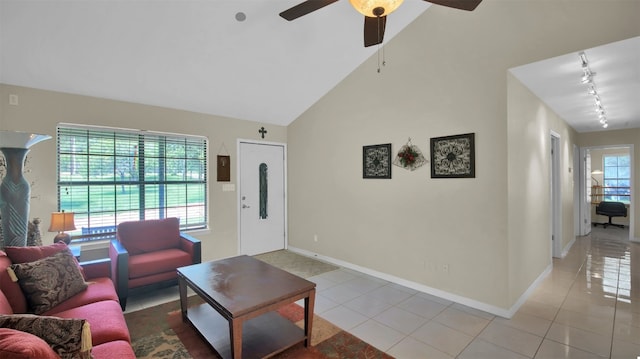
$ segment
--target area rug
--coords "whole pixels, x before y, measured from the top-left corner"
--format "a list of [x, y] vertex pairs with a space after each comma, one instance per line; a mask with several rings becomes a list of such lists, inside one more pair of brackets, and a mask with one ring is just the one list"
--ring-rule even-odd
[[277, 251], [256, 255], [255, 258], [299, 276], [303, 278], [307, 278], [338, 269], [336, 266], [286, 250], [279, 250]]
[[[173, 359], [192, 358], [196, 359], [217, 358], [216, 354], [188, 323], [182, 323], [179, 300], [138, 311], [125, 314], [125, 318], [131, 334], [133, 347], [137, 358], [168, 358]], [[350, 358], [359, 359], [386, 359], [393, 358], [356, 337], [344, 331], [314, 314], [313, 329], [311, 347], [307, 348], [300, 344], [285, 351], [273, 357], [280, 359], [344, 359]], [[302, 327], [304, 315], [303, 308], [296, 304], [288, 304], [277, 312], [284, 317]], [[189, 304], [198, 304], [198, 299], [194, 297], [189, 299]]]

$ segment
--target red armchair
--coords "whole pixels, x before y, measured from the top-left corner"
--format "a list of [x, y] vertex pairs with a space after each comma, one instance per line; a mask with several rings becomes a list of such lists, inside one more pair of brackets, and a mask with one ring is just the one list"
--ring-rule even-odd
[[126, 306], [126, 301], [130, 290], [170, 285], [177, 282], [177, 268], [201, 262], [201, 241], [179, 231], [179, 218], [167, 218], [165, 219], [124, 222], [118, 225], [116, 232], [116, 239], [110, 242], [111, 274], [123, 311]]

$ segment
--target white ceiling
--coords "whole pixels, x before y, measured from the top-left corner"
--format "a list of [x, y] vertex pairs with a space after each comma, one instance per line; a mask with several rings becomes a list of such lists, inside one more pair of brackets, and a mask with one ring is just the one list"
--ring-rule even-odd
[[[187, 110], [239, 119], [282, 125], [291, 123], [376, 51], [376, 47], [363, 48], [364, 17], [352, 8], [348, 0], [338, 2], [291, 22], [282, 19], [278, 14], [303, 0], [167, 0], [163, 1], [53, 0], [0, 0], [0, 82], [10, 84]], [[389, 40], [430, 6], [429, 2], [408, 0], [388, 18], [385, 41]], [[246, 13], [246, 20], [241, 22], [235, 19], [238, 12]]]
[[[512, 73], [535, 94], [578, 132], [604, 131], [596, 114], [594, 96], [589, 94], [587, 85], [580, 82], [583, 75], [579, 51], [511, 69]], [[596, 73], [594, 80], [608, 119], [608, 130], [640, 128], [640, 37], [634, 38], [584, 50], [591, 70]]]
[[[123, 0], [0, 0], [0, 82], [9, 84], [160, 106], [278, 125], [288, 125], [317, 101], [376, 51], [377, 47], [363, 48], [363, 17], [342, 0], [292, 22], [285, 21], [277, 14], [303, 0], [173, 0], [145, 1]], [[640, 37], [625, 41], [585, 50], [609, 121], [609, 130], [640, 127]], [[593, 98], [579, 81], [582, 74], [578, 52], [511, 69], [512, 73], [580, 133], [602, 130], [595, 115]], [[417, 0], [406, 0], [400, 8], [388, 17], [385, 39], [386, 43], [430, 6], [428, 2]], [[241, 22], [235, 19], [238, 12], [246, 13], [246, 20]]]

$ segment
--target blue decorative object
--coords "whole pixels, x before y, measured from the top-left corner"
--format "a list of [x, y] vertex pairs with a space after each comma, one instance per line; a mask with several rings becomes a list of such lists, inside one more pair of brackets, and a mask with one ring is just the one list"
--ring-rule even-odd
[[268, 183], [267, 172], [268, 168], [266, 163], [261, 163], [259, 166], [259, 217], [261, 219], [267, 219], [268, 215], [267, 213], [268, 193]]
[[8, 246], [26, 246], [27, 238], [30, 192], [30, 187], [23, 175], [23, 168], [25, 159], [30, 147], [39, 142], [51, 138], [50, 136], [11, 131], [0, 131], [0, 151], [4, 154], [6, 167], [6, 174], [0, 185], [0, 209], [2, 224], [3, 243], [1, 243], [1, 248]]

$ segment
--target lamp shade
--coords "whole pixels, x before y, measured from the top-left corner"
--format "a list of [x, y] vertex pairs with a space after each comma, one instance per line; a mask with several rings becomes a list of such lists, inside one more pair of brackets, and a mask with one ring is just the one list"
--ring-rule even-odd
[[68, 231], [76, 229], [74, 222], [74, 212], [53, 212], [51, 215], [51, 219], [50, 226], [48, 232], [61, 232]]
[[365, 16], [370, 17], [386, 16], [394, 11], [402, 4], [403, 0], [350, 0], [351, 5], [359, 12]]

